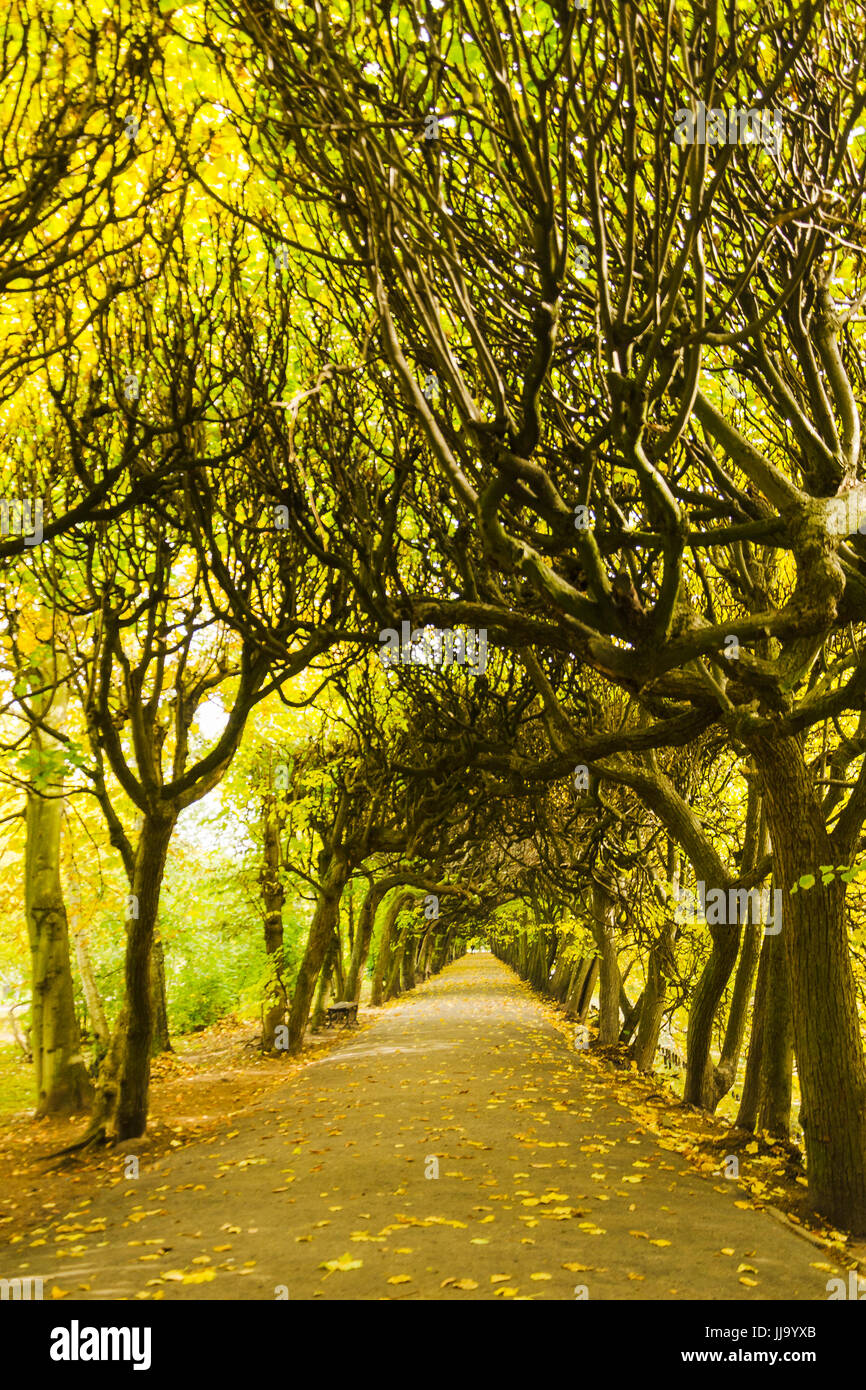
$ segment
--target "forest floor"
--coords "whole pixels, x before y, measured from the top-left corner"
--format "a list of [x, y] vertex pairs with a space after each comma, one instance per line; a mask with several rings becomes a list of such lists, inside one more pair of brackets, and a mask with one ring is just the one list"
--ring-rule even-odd
[[[264, 1059], [250, 1046], [251, 1028], [229, 1023], [185, 1044], [181, 1055], [155, 1064], [153, 1124], [146, 1139], [85, 1159], [39, 1160], [50, 1149], [69, 1141], [75, 1127], [54, 1121], [0, 1127], [0, 1276], [42, 1275], [46, 1297], [78, 1299], [590, 1299], [824, 1300], [828, 1278], [842, 1276], [866, 1251], [811, 1218], [802, 1179], [784, 1168], [784, 1154], [680, 1104], [657, 1082], [572, 1045], [573, 1027], [491, 955], [473, 953], [381, 1010], [367, 1012], [359, 1030], [321, 1035], [298, 1063]], [[739, 1179], [724, 1178], [727, 1156], [738, 1157]]]

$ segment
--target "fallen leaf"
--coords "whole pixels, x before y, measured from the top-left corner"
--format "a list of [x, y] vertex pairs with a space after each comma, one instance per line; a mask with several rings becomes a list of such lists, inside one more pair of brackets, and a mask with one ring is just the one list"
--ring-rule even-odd
[[319, 1268], [325, 1269], [330, 1273], [337, 1271], [344, 1271], [362, 1267], [363, 1260], [352, 1260], [350, 1254], [347, 1252], [335, 1260], [320, 1263]]

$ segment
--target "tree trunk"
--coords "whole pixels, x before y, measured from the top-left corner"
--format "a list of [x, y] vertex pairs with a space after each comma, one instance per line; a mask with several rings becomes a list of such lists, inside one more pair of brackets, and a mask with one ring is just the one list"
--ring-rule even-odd
[[768, 990], [769, 956], [771, 944], [774, 940], [779, 942], [784, 952], [784, 943], [779, 937], [765, 936], [760, 957], [752, 1013], [752, 1025], [742, 1093], [736, 1120], [736, 1126], [755, 1132], [760, 1096], [763, 1043]]
[[318, 1031], [321, 1027], [324, 1019], [325, 1001], [330, 983], [334, 974], [338, 947], [336, 936], [332, 935], [331, 939], [326, 948], [325, 958], [320, 973], [310, 1023], [311, 1031]]
[[686, 1077], [684, 1092], [684, 1101], [710, 1110], [714, 1109], [714, 1089], [712, 1047], [713, 1028], [717, 1010], [737, 958], [741, 933], [740, 924], [709, 926], [712, 943], [710, 955], [696, 984], [688, 1016]]
[[764, 938], [769, 947], [767, 994], [762, 1045], [759, 1110], [757, 1120], [759, 1130], [787, 1139], [790, 1135], [794, 1038], [788, 963], [785, 942], [780, 934]]
[[575, 962], [570, 979], [566, 1000], [566, 1013], [569, 1017], [576, 1016], [586, 976], [590, 969], [592, 958], [588, 957], [583, 957]]
[[450, 927], [438, 939], [434, 947], [431, 959], [431, 970], [433, 974], [438, 974], [444, 966], [448, 958], [454, 931], [454, 927]]
[[400, 981], [402, 960], [407, 946], [408, 936], [408, 929], [405, 925], [397, 937], [392, 943], [390, 958], [387, 964], [387, 973], [384, 991], [384, 998], [386, 1002], [397, 995], [400, 991]]
[[172, 1051], [169, 1029], [166, 996], [164, 954], [160, 933], [155, 929], [151, 959], [151, 984], [154, 1016], [151, 1055], [155, 1056]]
[[304, 1033], [316, 984], [329, 943], [337, 928], [341, 896], [351, 871], [351, 867], [342, 849], [335, 849], [327, 854], [325, 868], [321, 877], [318, 898], [303, 959], [296, 980], [289, 1017], [289, 1053], [295, 1056], [302, 1049]]
[[576, 1017], [578, 1022], [585, 1024], [589, 1013], [592, 999], [599, 973], [600, 962], [597, 956], [590, 961], [589, 968], [583, 982], [578, 1005]]
[[621, 978], [618, 964], [614, 928], [615, 899], [608, 886], [594, 877], [592, 894], [593, 934], [599, 948], [600, 960], [599, 1045], [611, 1045], [618, 1042], [620, 1031], [619, 1013], [620, 1009]]
[[[801, 1118], [806, 1140], [809, 1194], [814, 1207], [832, 1222], [860, 1234], [866, 1232], [866, 1069], [859, 1030], [855, 984], [849, 952], [844, 885], [837, 875], [827, 886], [821, 883], [820, 864], [836, 865], [838, 856], [826, 829], [821, 805], [799, 739], [753, 736], [750, 745], [762, 778], [777, 872], [783, 895], [783, 926], [789, 970], [795, 1047], [802, 1098]], [[806, 872], [816, 876], [815, 886], [791, 896], [789, 888]]]
[[414, 932], [410, 932], [407, 939], [401, 958], [400, 977], [401, 991], [406, 992], [415, 989], [415, 961], [419, 943], [417, 937]]
[[558, 1002], [564, 1002], [567, 995], [573, 967], [573, 961], [570, 938], [560, 933], [557, 946], [557, 951], [549, 987], [549, 995]]
[[742, 1097], [736, 1120], [738, 1126], [752, 1131], [765, 1130], [775, 1137], [789, 1138], [792, 1093], [793, 1037], [786, 946], [783, 935], [765, 935], [761, 953], [753, 1012], [752, 1029]]
[[624, 981], [620, 993], [620, 1006], [623, 1016], [623, 1020], [618, 1039], [620, 1043], [629, 1044], [639, 1023], [643, 1008], [645, 995], [643, 991], [633, 1004], [629, 1001]]
[[421, 977], [422, 981], [426, 981], [429, 977], [430, 973], [430, 968], [429, 964], [433, 941], [433, 932], [432, 925], [428, 925], [422, 940], [418, 955], [418, 973]]
[[167, 853], [176, 820], [174, 815], [159, 816], [150, 811], [143, 816], [133, 864], [132, 887], [126, 925], [125, 982], [125, 999], [99, 1078], [99, 1095], [93, 1121], [84, 1142], [103, 1134], [120, 1141], [141, 1136], [145, 1132], [147, 1120], [153, 1021], [151, 978], [151, 956]]
[[735, 1079], [741, 1051], [754, 975], [760, 950], [761, 928], [759, 924], [750, 923], [743, 926], [742, 945], [719, 1063], [713, 1069], [712, 1109], [716, 1108], [719, 1102], [731, 1088]]
[[673, 945], [676, 928], [674, 921], [665, 921], [651, 948], [647, 970], [647, 979], [637, 1032], [632, 1051], [638, 1070], [647, 1073], [653, 1070], [661, 1027], [668, 984], [674, 973]]
[[363, 900], [356, 925], [349, 968], [346, 981], [345, 996], [349, 1001], [359, 1002], [364, 971], [369, 953], [377, 910], [388, 890], [375, 883], [371, 883]]
[[[70, 1113], [88, 1108], [94, 1091], [80, 1049], [80, 1035], [74, 1007], [74, 994], [70, 960], [67, 916], [62, 893], [60, 864], [62, 811], [63, 805], [62, 782], [55, 777], [46, 777], [40, 795], [28, 788], [25, 823], [25, 912], [30, 946], [32, 994], [31, 1045], [34, 1063], [37, 1114]], [[67, 701], [66, 687], [59, 685], [50, 704], [49, 696], [36, 696], [33, 703], [51, 724], [62, 727]], [[43, 730], [33, 728], [32, 749], [47, 752], [56, 750], [60, 744]]]
[[386, 909], [372, 981], [370, 1003], [372, 1007], [380, 1007], [383, 1001], [383, 986], [390, 959], [392, 938], [397, 917], [413, 896], [410, 892], [397, 890], [394, 894]]

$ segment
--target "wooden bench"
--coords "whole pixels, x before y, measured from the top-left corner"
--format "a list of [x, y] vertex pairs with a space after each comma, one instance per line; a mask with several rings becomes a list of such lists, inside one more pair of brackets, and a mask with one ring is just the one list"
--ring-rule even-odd
[[340, 1001], [326, 1007], [325, 1026], [328, 1027], [341, 1022], [347, 1027], [351, 1024], [358, 1025], [357, 1016], [358, 1003], [349, 1001]]

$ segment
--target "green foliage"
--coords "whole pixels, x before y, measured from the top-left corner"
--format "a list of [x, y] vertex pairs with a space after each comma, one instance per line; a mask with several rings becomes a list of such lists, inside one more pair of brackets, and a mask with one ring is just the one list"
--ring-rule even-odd
[[[837, 876], [846, 884], [866, 875], [866, 859], [853, 865], [832, 866], [828, 865], [820, 865], [819, 870], [821, 874], [821, 885], [826, 886], [835, 880]], [[801, 876], [796, 883], [791, 886], [790, 891], [792, 895], [801, 890], [808, 890], [815, 886], [817, 880], [815, 874], [807, 873]]]

